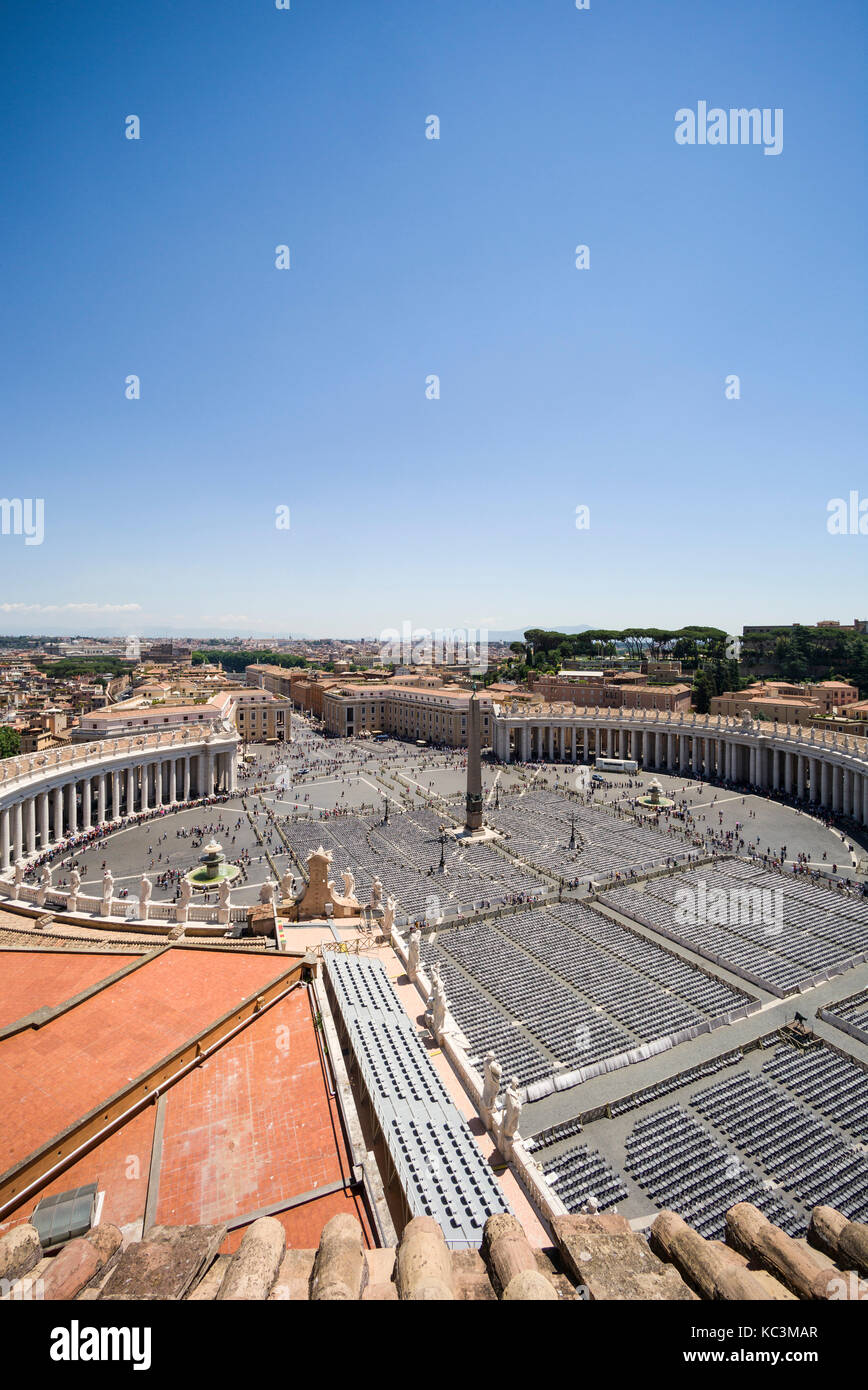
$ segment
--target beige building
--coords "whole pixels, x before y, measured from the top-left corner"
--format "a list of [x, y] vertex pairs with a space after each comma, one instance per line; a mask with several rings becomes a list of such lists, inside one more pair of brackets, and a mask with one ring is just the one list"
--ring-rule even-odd
[[91, 711], [82, 717], [72, 736], [76, 743], [128, 735], [161, 729], [168, 730], [212, 724], [215, 720], [228, 720], [245, 741], [276, 742], [287, 740], [290, 736], [291, 702], [266, 690], [235, 687], [216, 692], [209, 698], [191, 702], [177, 695], [153, 699], [142, 695], [100, 711]]
[[[388, 733], [407, 740], [461, 747], [466, 745], [467, 732], [466, 728], [470, 691], [452, 692], [443, 687], [406, 686], [392, 682], [383, 686], [342, 685], [323, 691], [323, 720], [327, 731], [343, 736]], [[483, 747], [491, 743], [492, 699], [483, 693], [480, 697]]]
[[816, 719], [830, 716], [833, 712], [857, 704], [859, 696], [858, 688], [847, 683], [832, 681], [801, 685], [775, 681], [759, 681], [741, 691], [725, 692], [711, 699], [709, 713], [714, 716], [739, 717], [746, 710], [758, 717], [796, 724], [808, 724]]
[[292, 701], [287, 697], [280, 696], [263, 689], [244, 689], [231, 691], [234, 722], [242, 740], [256, 742], [278, 742], [289, 741], [291, 737], [291, 721]]

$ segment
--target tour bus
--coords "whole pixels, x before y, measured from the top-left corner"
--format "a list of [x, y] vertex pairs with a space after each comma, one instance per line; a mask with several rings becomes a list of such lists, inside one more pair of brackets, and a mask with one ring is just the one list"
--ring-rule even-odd
[[595, 767], [598, 772], [628, 773], [633, 774], [638, 772], [638, 764], [636, 760], [601, 757], [597, 756], [595, 760]]

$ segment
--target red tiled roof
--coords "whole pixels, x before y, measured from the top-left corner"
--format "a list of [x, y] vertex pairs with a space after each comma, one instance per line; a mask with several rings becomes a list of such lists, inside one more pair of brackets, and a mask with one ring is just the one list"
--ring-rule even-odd
[[262, 955], [242, 957], [174, 949], [168, 950], [40, 1029], [17, 1034], [0, 1043], [0, 1173], [9, 1169], [190, 1040], [287, 969], [287, 960]]
[[325, 1086], [308, 992], [298, 989], [189, 1074], [168, 1093], [156, 1220], [161, 1224], [211, 1224], [249, 1213], [350, 1176], [350, 1163], [337, 1116]]
[[87, 953], [75, 954], [64, 952], [53, 953], [4, 951], [0, 957], [3, 984], [0, 999], [0, 1028], [10, 1025], [44, 1006], [54, 1007], [103, 980], [130, 963], [130, 956]]

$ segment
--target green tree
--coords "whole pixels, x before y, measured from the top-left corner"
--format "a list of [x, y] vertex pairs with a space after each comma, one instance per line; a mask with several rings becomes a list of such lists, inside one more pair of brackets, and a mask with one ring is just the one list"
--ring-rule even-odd
[[19, 753], [21, 745], [20, 733], [8, 726], [0, 726], [0, 757], [3, 758], [13, 756]]
[[697, 713], [705, 714], [709, 712], [711, 698], [716, 692], [713, 679], [704, 669], [700, 668], [696, 673], [693, 688], [693, 702]]

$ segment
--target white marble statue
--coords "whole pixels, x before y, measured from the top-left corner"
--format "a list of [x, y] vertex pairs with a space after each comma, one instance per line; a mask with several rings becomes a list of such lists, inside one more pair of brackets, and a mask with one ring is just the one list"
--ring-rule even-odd
[[231, 882], [225, 878], [221, 883], [218, 890], [218, 901], [219, 907], [228, 909], [230, 905]]
[[140, 882], [139, 893], [139, 915], [142, 920], [147, 920], [150, 901], [153, 889], [153, 885], [147, 875], [143, 875]]
[[295, 878], [292, 872], [288, 870], [282, 876], [280, 882], [282, 899], [292, 901], [295, 896]]
[[407, 968], [407, 974], [411, 980], [415, 980], [420, 964], [421, 932], [416, 926], [411, 933], [409, 938]]
[[375, 877], [371, 887], [370, 906], [372, 910], [382, 909], [383, 886], [379, 876]]
[[175, 919], [176, 923], [186, 923], [188, 919], [189, 909], [191, 903], [193, 892], [192, 886], [186, 878], [182, 878], [179, 885], [179, 897], [175, 905]]
[[45, 865], [41, 871], [40, 880], [40, 885], [36, 897], [36, 904], [41, 907], [45, 905], [47, 895], [52, 885], [52, 872], [49, 866]]
[[111, 912], [114, 884], [114, 879], [110, 869], [106, 868], [103, 873], [102, 884], [102, 900], [100, 906], [100, 910], [101, 916], [106, 917], [110, 916]]
[[500, 1090], [502, 1073], [502, 1068], [496, 1060], [494, 1052], [490, 1050], [486, 1054], [484, 1060], [484, 1081], [482, 1099], [482, 1106], [487, 1115], [491, 1116], [495, 1108]]
[[355, 878], [349, 866], [342, 874], [344, 885], [344, 896], [347, 898], [353, 898], [355, 895]]
[[274, 893], [276, 885], [273, 880], [269, 879], [262, 884], [259, 894], [259, 904], [266, 905], [273, 903], [274, 899]]
[[428, 1005], [428, 1013], [434, 1035], [439, 1041], [445, 1029], [448, 1004], [439, 963], [435, 963], [432, 967], [432, 987]]
[[520, 1078], [513, 1076], [510, 1081], [505, 1091], [505, 1100], [502, 1127], [502, 1136], [511, 1142], [517, 1135], [522, 1107], [522, 1102], [519, 1094]]
[[386, 904], [383, 919], [383, 931], [388, 936], [390, 935], [394, 924], [395, 913], [397, 905], [397, 900], [389, 894], [386, 899]]

